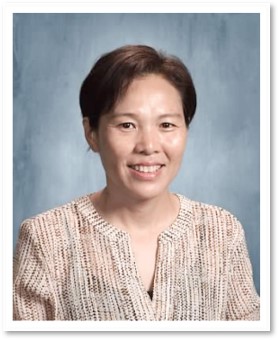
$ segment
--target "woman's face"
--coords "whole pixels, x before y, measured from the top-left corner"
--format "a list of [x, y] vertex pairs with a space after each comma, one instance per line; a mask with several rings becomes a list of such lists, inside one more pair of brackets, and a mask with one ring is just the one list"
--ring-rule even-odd
[[187, 131], [180, 94], [170, 83], [160, 76], [156, 75], [149, 75], [133, 80], [126, 93], [117, 103], [112, 112], [102, 115], [100, 119], [98, 131], [94, 133], [94, 148], [100, 155], [106, 174], [108, 191], [129, 199], [150, 199], [166, 193], [170, 183], [176, 175], [181, 163], [186, 143]]

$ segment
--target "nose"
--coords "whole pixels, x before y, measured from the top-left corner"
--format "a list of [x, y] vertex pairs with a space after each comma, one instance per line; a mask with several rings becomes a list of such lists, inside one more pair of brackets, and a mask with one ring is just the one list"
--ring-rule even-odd
[[160, 149], [160, 139], [155, 129], [146, 129], [139, 131], [137, 141], [135, 147], [135, 151], [142, 154], [149, 155], [154, 153], [158, 153]]

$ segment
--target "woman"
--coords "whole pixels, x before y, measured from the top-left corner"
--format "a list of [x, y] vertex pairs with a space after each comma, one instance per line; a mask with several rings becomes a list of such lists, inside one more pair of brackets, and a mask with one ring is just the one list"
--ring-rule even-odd
[[235, 217], [221, 208], [193, 201], [179, 194], [173, 194], [168, 189], [179, 168], [186, 144], [189, 125], [194, 115], [196, 106], [196, 93], [191, 77], [187, 69], [179, 59], [164, 55], [147, 46], [125, 46], [100, 57], [82, 84], [80, 95], [80, 103], [86, 140], [93, 151], [99, 153], [106, 175], [106, 187], [101, 191], [88, 195], [24, 221], [21, 227], [14, 265], [14, 319], [27, 320], [259, 320], [260, 301], [253, 284], [252, 272], [242, 227]]

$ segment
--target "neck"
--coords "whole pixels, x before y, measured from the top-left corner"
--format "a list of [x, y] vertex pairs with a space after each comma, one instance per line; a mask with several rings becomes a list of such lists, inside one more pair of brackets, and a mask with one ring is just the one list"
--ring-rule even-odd
[[171, 193], [167, 192], [157, 197], [143, 200], [135, 200], [127, 199], [127, 197], [119, 197], [119, 195], [113, 195], [106, 187], [105, 189], [94, 195], [92, 199], [94, 205], [98, 212], [109, 222], [117, 227], [130, 233], [140, 232], [159, 233], [165, 229], [167, 229], [177, 216], [179, 209], [179, 202], [177, 197]]

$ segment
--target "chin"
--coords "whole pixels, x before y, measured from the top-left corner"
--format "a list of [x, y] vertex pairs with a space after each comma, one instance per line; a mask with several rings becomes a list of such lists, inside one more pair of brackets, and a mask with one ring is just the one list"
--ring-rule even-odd
[[129, 193], [127, 196], [127, 197], [131, 197], [131, 199], [140, 200], [138, 201], [150, 200], [162, 196], [168, 192], [168, 189], [166, 188], [160, 188], [162, 189], [154, 188], [147, 188], [143, 186], [141, 186], [143, 187], [137, 190], [129, 191]]

